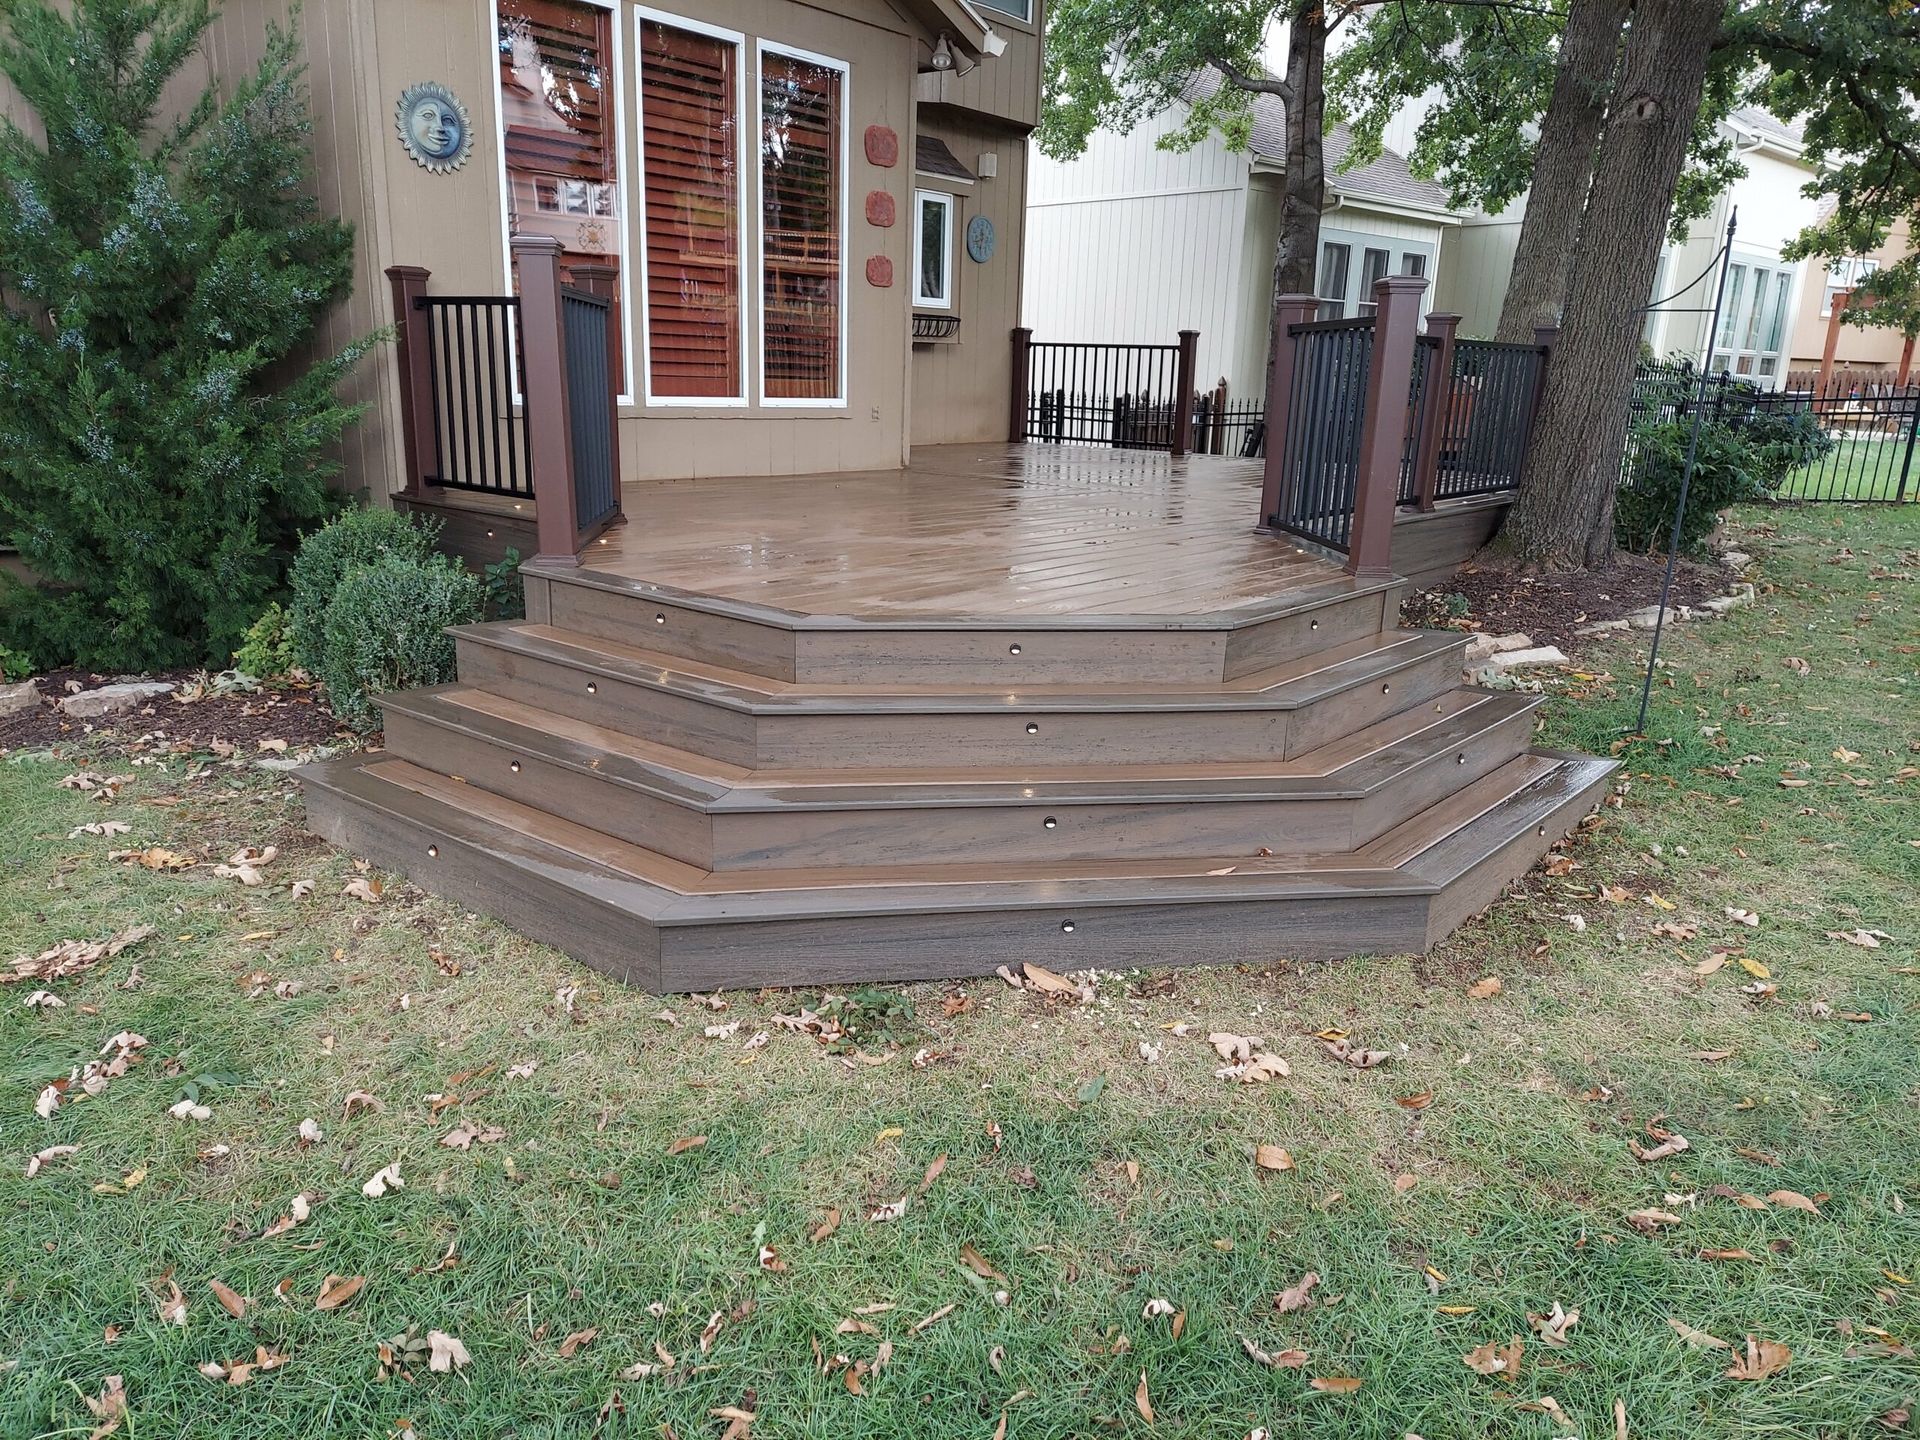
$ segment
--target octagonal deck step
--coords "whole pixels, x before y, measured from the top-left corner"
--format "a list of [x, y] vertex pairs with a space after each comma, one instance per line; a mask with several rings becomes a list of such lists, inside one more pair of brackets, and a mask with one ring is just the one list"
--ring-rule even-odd
[[1301, 856], [1099, 861], [1048, 865], [945, 864], [717, 872], [700, 869], [401, 760], [347, 756], [303, 768], [311, 825], [320, 834], [443, 894], [511, 919], [514, 926], [620, 978], [655, 990], [965, 976], [1021, 959], [1061, 968], [1235, 961], [1354, 953], [1423, 951], [1525, 869], [1594, 804], [1615, 762], [1530, 751], [1353, 851]]
[[721, 870], [808, 864], [880, 865], [900, 860], [1036, 862], [1190, 855], [1293, 854], [1357, 848], [1410, 815], [1514, 758], [1526, 747], [1536, 696], [1457, 689], [1288, 761], [1228, 764], [1169, 758], [1160, 764], [1006, 770], [898, 769], [748, 770], [457, 684], [384, 699], [390, 754], [692, 865]]

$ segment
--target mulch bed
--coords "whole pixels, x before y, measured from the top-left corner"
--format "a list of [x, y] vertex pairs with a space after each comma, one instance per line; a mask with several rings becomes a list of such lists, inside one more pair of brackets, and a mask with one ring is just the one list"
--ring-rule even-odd
[[144, 739], [172, 748], [206, 751], [230, 744], [238, 756], [249, 758], [281, 748], [268, 742], [284, 741], [288, 753], [349, 740], [313, 685], [292, 684], [183, 702], [171, 694], [124, 713], [89, 719], [69, 717], [55, 703], [77, 689], [92, 689], [122, 679], [151, 679], [186, 683], [195, 672], [180, 670], [133, 677], [103, 675], [63, 668], [37, 677], [45, 703], [33, 710], [0, 719], [0, 755], [85, 741], [108, 740], [123, 743]]
[[[1565, 650], [1580, 640], [1576, 633], [1582, 626], [1623, 617], [1658, 602], [1665, 568], [1665, 558], [1621, 553], [1605, 574], [1580, 573], [1535, 575], [1469, 566], [1437, 585], [1408, 597], [1403, 606], [1403, 623], [1438, 628], [1473, 628], [1497, 635], [1524, 632], [1539, 645], [1556, 645]], [[1725, 570], [1682, 559], [1676, 571], [1670, 604], [1696, 606], [1731, 589], [1732, 578]], [[1462, 617], [1455, 596], [1465, 601], [1468, 614]]]

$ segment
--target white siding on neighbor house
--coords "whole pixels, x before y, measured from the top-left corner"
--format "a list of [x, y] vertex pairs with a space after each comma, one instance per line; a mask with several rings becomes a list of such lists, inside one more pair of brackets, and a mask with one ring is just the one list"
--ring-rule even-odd
[[1081, 158], [1063, 165], [1034, 152], [1030, 169], [1022, 324], [1032, 328], [1034, 340], [1172, 344], [1183, 327], [1200, 331], [1197, 375], [1203, 388], [1233, 370], [1239, 340], [1235, 319], [1245, 223], [1247, 159], [1211, 136], [1187, 152], [1158, 149], [1155, 140], [1172, 129], [1171, 116], [1145, 122], [1127, 137], [1098, 131]]
[[1514, 207], [1499, 217], [1470, 219], [1447, 235], [1446, 258], [1441, 266], [1432, 309], [1462, 315], [1458, 335], [1469, 338], [1491, 338], [1496, 331], [1517, 244], [1523, 207]]

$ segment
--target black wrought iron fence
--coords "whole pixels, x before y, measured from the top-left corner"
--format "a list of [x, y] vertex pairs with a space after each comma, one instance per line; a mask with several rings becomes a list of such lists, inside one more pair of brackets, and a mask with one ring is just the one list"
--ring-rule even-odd
[[1893, 503], [1920, 501], [1920, 474], [1914, 465], [1920, 436], [1920, 386], [1836, 375], [1823, 389], [1814, 383], [1772, 392], [1725, 374], [1702, 375], [1688, 363], [1645, 363], [1638, 368], [1629, 401], [1629, 433], [1622, 464], [1622, 485], [1631, 487], [1646, 483], [1651, 460], [1643, 439], [1649, 427], [1686, 419], [1697, 405], [1704, 405], [1707, 419], [1738, 431], [1759, 432], [1762, 445], [1791, 444], [1795, 461], [1779, 472], [1771, 498], [1783, 501]]
[[436, 469], [422, 478], [450, 488], [517, 496], [533, 494], [526, 415], [515, 399], [523, 391], [516, 296], [426, 296], [417, 297], [413, 303], [427, 317], [429, 342], [427, 346]]

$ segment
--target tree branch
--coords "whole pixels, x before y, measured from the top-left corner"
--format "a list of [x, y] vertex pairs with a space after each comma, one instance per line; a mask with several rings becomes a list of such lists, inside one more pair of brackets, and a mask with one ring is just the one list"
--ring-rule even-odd
[[1266, 76], [1257, 76], [1243, 70], [1232, 62], [1216, 55], [1208, 57], [1207, 64], [1218, 72], [1230, 85], [1245, 92], [1269, 94], [1279, 97], [1285, 104], [1292, 105], [1295, 100], [1294, 88], [1284, 80]]

